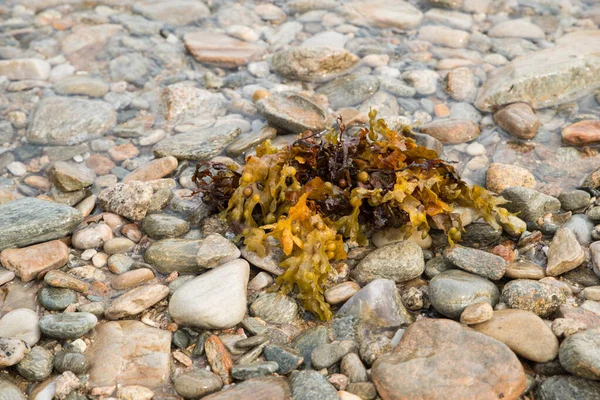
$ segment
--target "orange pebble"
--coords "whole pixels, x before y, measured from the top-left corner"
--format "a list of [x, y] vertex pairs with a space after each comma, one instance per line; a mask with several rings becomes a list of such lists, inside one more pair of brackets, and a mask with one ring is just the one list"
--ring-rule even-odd
[[449, 116], [450, 115], [450, 111], [448, 107], [444, 104], [436, 104], [434, 107], [434, 113], [436, 117], [444, 118]]
[[268, 91], [264, 89], [257, 89], [253, 94], [252, 98], [253, 102], [256, 102], [264, 98], [270, 97], [271, 95], [272, 94]]

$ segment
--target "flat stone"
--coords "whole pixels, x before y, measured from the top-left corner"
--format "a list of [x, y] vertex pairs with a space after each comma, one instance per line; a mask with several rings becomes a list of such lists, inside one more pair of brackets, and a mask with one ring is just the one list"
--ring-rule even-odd
[[289, 297], [276, 293], [262, 293], [257, 299], [253, 301], [249, 308], [251, 314], [269, 323], [278, 324], [284, 324], [293, 320], [297, 316], [298, 308], [296, 301]]
[[61, 339], [76, 339], [84, 335], [97, 325], [97, 318], [93, 314], [82, 312], [66, 312], [68, 313], [53, 314], [49, 314], [40, 318], [39, 323], [40, 328], [43, 334], [52, 338]]
[[107, 322], [96, 326], [96, 337], [88, 351], [90, 359], [89, 384], [91, 388], [110, 386], [118, 384], [123, 385], [136, 384], [151, 388], [163, 386], [170, 381], [171, 361], [170, 353], [171, 343], [171, 332], [154, 328], [137, 321], [126, 321]]
[[566, 375], [560, 375], [556, 376], [552, 376], [541, 383], [535, 393], [536, 399], [543, 400], [581, 399], [593, 399], [600, 391], [600, 382], [574, 376]]
[[440, 77], [438, 73], [434, 71], [426, 69], [421, 69], [417, 70], [411, 70], [403, 72], [401, 76], [404, 81], [414, 88], [418, 94], [425, 95], [430, 95], [435, 93], [437, 89], [437, 84]]
[[480, 129], [478, 125], [472, 121], [466, 120], [441, 119], [424, 124], [419, 127], [420, 132], [431, 136], [445, 144], [458, 144], [468, 142], [478, 137], [480, 133]]
[[517, 260], [507, 264], [505, 273], [504, 277], [512, 279], [543, 279], [546, 275], [545, 270], [540, 266], [530, 261], [524, 259], [522, 260]]
[[170, 300], [169, 309], [172, 318], [179, 324], [185, 326], [190, 326], [207, 329], [224, 329], [237, 325], [243, 318], [246, 312], [246, 293], [249, 276], [249, 264], [244, 260], [237, 259], [226, 263], [189, 281], [175, 291]]
[[203, 397], [220, 390], [223, 386], [222, 380], [215, 374], [209, 371], [198, 369], [192, 369], [191, 371], [182, 373], [174, 379], [174, 388], [178, 394], [186, 398], [198, 398]]
[[168, 295], [169, 291], [167, 286], [159, 284], [151, 284], [144, 286], [135, 288], [128, 291], [112, 301], [112, 302], [105, 312], [106, 318], [113, 320], [136, 315], [151, 307], [163, 299]]
[[482, 277], [459, 270], [449, 270], [434, 276], [431, 280], [428, 288], [430, 300], [434, 308], [440, 313], [450, 318], [458, 319], [466, 307], [472, 304], [480, 302], [487, 302], [494, 307], [498, 301], [500, 293], [494, 284], [490, 281]]
[[322, 82], [330, 80], [347, 72], [360, 60], [357, 56], [344, 49], [329, 47], [295, 47], [273, 54], [270, 61], [272, 70], [282, 76], [289, 79], [313, 82]]
[[26, 58], [22, 59], [0, 60], [0, 75], [5, 76], [11, 80], [20, 80], [33, 79], [46, 80], [49, 76], [51, 65], [46, 61], [41, 59], [31, 58]]
[[103, 97], [110, 89], [109, 85], [103, 81], [99, 79], [83, 75], [74, 75], [63, 78], [55, 83], [54, 82], [53, 89], [57, 94], [64, 95], [82, 95], [92, 97]]
[[590, 311], [582, 307], [577, 307], [570, 305], [563, 304], [559, 308], [556, 313], [557, 318], [571, 319], [583, 324], [588, 329], [600, 327], [600, 314]]
[[268, 400], [292, 400], [291, 393], [286, 379], [279, 377], [269, 376], [267, 377], [255, 378], [240, 383], [227, 389], [202, 398], [204, 400], [232, 400], [254, 398]]
[[190, 230], [190, 224], [186, 221], [171, 215], [157, 213], [153, 213], [144, 217], [142, 221], [142, 229], [147, 235], [153, 239], [160, 239], [178, 237], [183, 235]]
[[397, 283], [409, 281], [421, 275], [425, 267], [422, 249], [417, 243], [407, 241], [393, 243], [375, 250], [368, 254], [356, 267], [353, 272], [354, 278], [359, 282], [368, 282], [378, 279], [390, 279]]
[[540, 125], [539, 120], [534, 110], [529, 104], [522, 102], [515, 102], [507, 105], [501, 108], [493, 114], [494, 121], [504, 130], [508, 133], [518, 138], [525, 139], [532, 139], [537, 133]]
[[305, 97], [297, 94], [290, 94], [286, 95], [280, 95], [263, 98], [255, 103], [258, 112], [268, 121], [270, 125], [291, 133], [301, 133], [307, 130], [315, 132], [323, 130], [326, 126], [327, 116], [326, 112], [319, 106]]
[[307, 329], [298, 334], [292, 341], [291, 346], [299, 352], [304, 360], [303, 366], [306, 368], [311, 368], [311, 355], [313, 350], [319, 345], [330, 342], [328, 327], [318, 325]]
[[356, 283], [351, 281], [347, 281], [336, 285], [326, 290], [324, 293], [325, 300], [330, 304], [337, 304], [345, 302], [349, 299], [360, 290], [360, 286]]
[[559, 352], [560, 363], [566, 370], [575, 375], [592, 380], [600, 380], [600, 328], [592, 328], [572, 335], [568, 337], [562, 342]]
[[2, 400], [27, 400], [27, 397], [17, 386], [5, 379], [0, 379], [0, 391], [2, 394]]
[[335, 344], [326, 343], [318, 346], [311, 352], [311, 362], [314, 369], [319, 370], [325, 368], [329, 368], [338, 362], [348, 353], [348, 349], [346, 349], [339, 345]]
[[562, 129], [562, 135], [563, 141], [569, 144], [577, 146], [582, 146], [594, 144], [600, 142], [600, 120], [583, 120], [570, 125]]
[[[372, 378], [379, 394], [383, 399], [404, 398], [438, 398], [467, 399], [498, 398], [517, 399], [525, 390], [527, 383], [523, 368], [514, 353], [500, 342], [449, 320], [424, 318], [409, 326], [392, 354], [383, 356], [376, 361], [372, 368]], [[424, 373], [433, 370], [437, 373]], [[467, 379], [471, 384], [465, 385]]]
[[56, 145], [75, 145], [101, 136], [112, 129], [116, 123], [116, 114], [114, 109], [110, 104], [100, 100], [91, 100], [76, 98], [54, 96], [43, 98], [37, 105], [28, 127], [26, 136], [30, 143]]
[[241, 135], [226, 148], [227, 155], [238, 156], [260, 144], [267, 140], [274, 139], [277, 133], [277, 130], [271, 126], [265, 125], [257, 132], [252, 132]]
[[366, 369], [359, 356], [355, 353], [349, 353], [343, 357], [340, 365], [340, 369], [341, 373], [348, 377], [349, 382], [366, 382], [369, 380]]
[[567, 191], [563, 191], [558, 197], [561, 204], [561, 208], [567, 211], [573, 211], [580, 210], [585, 208], [589, 205], [591, 197], [590, 193], [583, 190], [569, 190]]
[[377, 0], [373, 1], [361, 0], [356, 0], [343, 5], [343, 11], [345, 15], [351, 23], [370, 27], [408, 29], [416, 27], [421, 23], [423, 16], [421, 12], [406, 1], [398, 0], [389, 1], [385, 0]]
[[96, 177], [95, 173], [91, 169], [79, 164], [58, 161], [52, 165], [48, 171], [48, 177], [58, 189], [64, 192], [71, 192], [80, 190], [88, 187], [92, 185]]
[[585, 255], [583, 250], [573, 232], [567, 228], [561, 228], [556, 233], [549, 246], [548, 255], [548, 261], [546, 269], [546, 274], [550, 276], [558, 276], [579, 266], [585, 261]]
[[226, 124], [204, 129], [193, 132], [179, 134], [165, 138], [158, 143], [153, 148], [153, 152], [156, 157], [163, 157], [172, 156], [180, 160], [189, 160], [200, 161], [207, 160], [217, 155], [241, 133], [241, 129], [234, 125], [230, 124]]
[[559, 211], [561, 206], [559, 200], [554, 197], [550, 196], [527, 187], [515, 186], [505, 188], [500, 195], [509, 201], [503, 206], [512, 212], [518, 212], [519, 217], [525, 221], [536, 222], [539, 218], [548, 213], [555, 213]]
[[146, 251], [144, 256], [145, 261], [155, 266], [158, 271], [164, 273], [169, 273], [176, 271], [183, 273], [196, 273], [202, 270], [215, 267], [236, 259], [240, 257], [240, 251], [231, 241], [218, 234], [212, 234], [203, 239], [166, 239], [154, 242]]
[[110, 255], [120, 253], [126, 253], [132, 251], [135, 246], [135, 242], [127, 238], [123, 237], [117, 237], [111, 239], [104, 243], [103, 249], [104, 253]]
[[557, 45], [551, 48], [531, 53], [517, 58], [507, 65], [495, 71], [493, 76], [486, 80], [482, 86], [475, 104], [481, 111], [489, 111], [494, 106], [520, 101], [531, 104], [535, 109], [550, 107], [574, 100], [595, 90], [600, 84], [598, 53], [600, 47], [599, 33], [594, 31], [580, 31], [564, 35], [556, 41]]
[[173, 172], [178, 167], [178, 162], [176, 158], [171, 156], [167, 156], [152, 161], [137, 168], [125, 177], [122, 181], [125, 183], [133, 181], [141, 181], [146, 182], [164, 178]]
[[225, 112], [224, 107], [225, 99], [222, 94], [213, 93], [207, 90], [188, 86], [168, 86], [163, 89], [161, 93], [161, 109], [166, 120], [172, 123], [180, 123], [196, 117], [205, 118], [209, 119], [224, 115]]
[[60, 239], [48, 242], [17, 249], [9, 249], [3, 250], [0, 254], [0, 261], [4, 267], [14, 272], [22, 281], [27, 282], [36, 278], [41, 273], [57, 268], [60, 268], [67, 264], [69, 253], [69, 248]]
[[540, 281], [525, 279], [517, 279], [507, 283], [502, 290], [500, 301], [504, 303], [510, 308], [530, 311], [541, 317], [550, 317], [558, 308], [562, 304], [566, 301], [566, 296], [564, 291], [554, 286], [539, 282]]
[[210, 16], [210, 10], [204, 3], [191, 0], [174, 0], [172, 1], [159, 1], [139, 3], [133, 4], [132, 11], [142, 15], [151, 20], [156, 20], [175, 25], [187, 25], [204, 18]]
[[456, 11], [440, 8], [432, 8], [426, 11], [424, 15], [427, 20], [428, 20], [450, 26], [459, 29], [470, 30], [473, 23], [473, 19], [471, 15], [462, 12]]
[[154, 279], [154, 274], [151, 269], [145, 268], [137, 269], [123, 273], [116, 277], [111, 281], [111, 286], [115, 289], [120, 290], [129, 289], [136, 286]]
[[495, 162], [497, 163], [491, 163], [487, 170], [486, 179], [486, 188], [491, 191], [499, 194], [506, 188], [514, 186], [519, 186], [527, 188], [533, 188], [535, 185], [535, 177], [527, 169], [513, 165], [504, 164]]
[[467, 67], [460, 67], [450, 70], [446, 77], [446, 85], [445, 89], [452, 98], [458, 101], [472, 101], [476, 94], [477, 88], [473, 72]]
[[232, 384], [231, 372], [233, 361], [231, 355], [228, 351], [223, 343], [218, 336], [212, 335], [208, 337], [204, 343], [204, 349], [207, 361], [212, 371], [222, 379], [224, 384]]
[[6, 313], [0, 320], [0, 337], [5, 338], [13, 338], [22, 340], [30, 347], [34, 346], [39, 340], [41, 336], [41, 332], [39, 328], [39, 319], [36, 312], [30, 309], [24, 308], [19, 308]]
[[507, 309], [493, 312], [493, 319], [470, 327], [505, 344], [518, 355], [530, 360], [541, 363], [553, 360], [558, 354], [558, 340], [550, 328], [546, 325], [542, 319], [530, 311]]
[[54, 358], [54, 367], [58, 373], [62, 373], [66, 371], [70, 371], [77, 375], [85, 374], [89, 369], [89, 361], [87, 357], [83, 354], [78, 352], [61, 350], [63, 351], [58, 352]]
[[448, 248], [444, 254], [447, 260], [462, 270], [473, 273], [492, 280], [498, 280], [504, 276], [506, 265], [506, 261], [501, 257], [491, 253], [481, 250], [474, 249], [458, 245]]
[[336, 110], [343, 107], [347, 107], [357, 105], [369, 98], [379, 89], [379, 78], [367, 75], [347, 75], [336, 79], [322, 85], [317, 89], [317, 93], [324, 94], [328, 99], [330, 108]]
[[184, 36], [184, 43], [187, 49], [198, 62], [204, 64], [226, 68], [233, 68], [245, 65], [253, 61], [258, 61], [265, 54], [266, 50], [258, 45], [239, 40], [227, 35], [206, 31], [198, 31], [189, 33]]
[[0, 239], [0, 251], [15, 246], [25, 246], [60, 238], [70, 233], [82, 221], [82, 216], [79, 211], [71, 207], [48, 201], [27, 197], [0, 205], [0, 224], [3, 228], [3, 233]]
[[0, 368], [5, 369], [3, 368], [9, 367], [15, 365], [21, 361], [26, 355], [30, 350], [26, 343], [19, 339], [9, 338], [0, 338]]
[[126, 183], [118, 183], [103, 190], [98, 196], [98, 204], [103, 210], [112, 212], [134, 221], [139, 221], [145, 216], [151, 199], [153, 194], [153, 190], [151, 184], [144, 182], [133, 181]]
[[339, 398], [336, 390], [327, 379], [316, 371], [307, 370], [297, 372], [291, 375], [290, 383], [293, 400], [338, 400]]

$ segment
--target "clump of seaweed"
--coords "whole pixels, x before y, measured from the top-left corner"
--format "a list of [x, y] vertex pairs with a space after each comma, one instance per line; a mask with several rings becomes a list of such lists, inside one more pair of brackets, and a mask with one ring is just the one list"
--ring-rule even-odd
[[410, 132], [410, 127], [404, 127], [402, 132], [393, 131], [373, 109], [369, 114], [369, 126], [352, 135], [347, 134], [342, 121], [338, 119], [337, 127], [320, 134], [308, 133], [291, 145], [278, 150], [268, 141], [258, 147], [255, 156], [249, 156], [241, 174], [222, 164], [206, 163], [198, 165], [194, 179], [206, 203], [221, 211], [221, 215], [239, 232], [246, 247], [264, 257], [267, 253], [266, 237], [276, 238], [287, 258], [280, 265], [286, 271], [276, 279], [280, 289], [287, 294], [297, 286], [299, 299], [305, 308], [324, 320], [330, 319], [332, 314], [323, 296], [325, 283], [332, 270], [331, 262], [347, 258], [344, 241], [352, 245], [368, 245], [368, 235], [379, 229], [400, 228], [408, 238], [415, 229], [425, 236], [432, 225], [445, 231], [451, 244], [461, 238], [462, 227], [459, 215], [452, 212], [455, 206], [471, 207], [479, 211], [487, 223], [497, 229], [504, 226], [516, 231], [511, 214], [502, 207], [503, 199], [478, 186], [471, 187], [461, 180], [450, 164], [440, 160], [434, 151], [419, 145], [405, 134]]

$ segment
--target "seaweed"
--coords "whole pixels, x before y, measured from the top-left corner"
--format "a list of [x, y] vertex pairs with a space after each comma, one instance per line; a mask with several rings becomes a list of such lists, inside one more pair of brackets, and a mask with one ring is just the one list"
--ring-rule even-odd
[[387, 228], [401, 228], [407, 239], [416, 228], [425, 238], [432, 225], [446, 232], [450, 245], [459, 240], [463, 229], [459, 215], [452, 211], [457, 205], [475, 208], [493, 228], [508, 227], [515, 233], [521, 230], [513, 224], [514, 216], [501, 206], [506, 200], [480, 187], [468, 185], [461, 180], [451, 164], [440, 159], [434, 151], [419, 145], [407, 135], [411, 128], [405, 125], [398, 131], [391, 130], [382, 119], [378, 119], [375, 110], [369, 112], [369, 125], [353, 134], [346, 132], [343, 122], [338, 117], [337, 126], [323, 133], [305, 132], [299, 140], [282, 149], [274, 148], [268, 140], [256, 149], [256, 155], [249, 156], [241, 174], [218, 164], [201, 164], [193, 177], [206, 203], [221, 211], [221, 216], [238, 230], [247, 248], [264, 257], [267, 252], [265, 238], [276, 238], [286, 257], [280, 265], [286, 271], [278, 277], [276, 283], [283, 293], [288, 293], [296, 288], [302, 305], [323, 320], [331, 318], [331, 311], [323, 296], [325, 283], [333, 270], [331, 262], [346, 259], [345, 246], [368, 245], [368, 236], [374, 231]]

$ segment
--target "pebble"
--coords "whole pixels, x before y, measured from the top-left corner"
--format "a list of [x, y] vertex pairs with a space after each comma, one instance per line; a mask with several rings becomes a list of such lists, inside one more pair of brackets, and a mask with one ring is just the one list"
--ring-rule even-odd
[[582, 146], [594, 144], [600, 142], [600, 121], [596, 120], [583, 120], [570, 125], [562, 129], [562, 137], [563, 141], [569, 144], [577, 146]]
[[491, 191], [496, 193], [500, 193], [506, 188], [514, 186], [519, 186], [527, 188], [531, 188], [535, 186], [535, 177], [527, 170], [518, 166], [505, 164], [494, 162], [488, 167], [486, 177], [486, 188]]
[[506, 266], [506, 262], [503, 258], [485, 251], [470, 248], [458, 245], [455, 245], [445, 251], [444, 255], [446, 259], [459, 268], [465, 271], [473, 273], [492, 280], [498, 280], [504, 276]]
[[440, 119], [424, 124], [419, 127], [420, 132], [424, 133], [431, 136], [445, 144], [458, 144], [468, 142], [477, 138], [480, 133], [480, 129], [478, 125], [472, 121], [460, 119]]
[[66, 312], [59, 314], [49, 314], [40, 318], [39, 325], [42, 333], [52, 338], [61, 339], [76, 339], [84, 335], [97, 325], [97, 317], [92, 314], [84, 312]]
[[559, 357], [561, 365], [568, 371], [574, 375], [589, 379], [596, 380], [600, 379], [600, 362], [599, 339], [600, 328], [593, 328], [572, 335], [568, 337], [560, 344]]
[[270, 274], [269, 274], [261, 270], [248, 284], [248, 289], [255, 291], [260, 291], [272, 285], [274, 281]]
[[554, 197], [550, 196], [527, 187], [517, 186], [506, 187], [500, 194], [509, 202], [504, 205], [510, 212], [518, 212], [519, 217], [525, 221], [535, 222], [547, 213], [557, 213], [560, 209], [561, 205], [559, 200]]
[[204, 346], [207, 361], [211, 368], [211, 370], [221, 378], [224, 384], [228, 384], [232, 383], [231, 374], [233, 363], [231, 356], [220, 339], [217, 336], [213, 335], [206, 339]]
[[429, 70], [414, 70], [410, 71], [406, 71], [401, 75], [403, 80], [405, 81], [416, 90], [417, 93], [421, 95], [430, 95], [436, 92], [437, 86], [437, 81], [439, 80], [439, 76], [437, 72]]
[[316, 347], [311, 353], [311, 363], [313, 367], [317, 370], [325, 368], [329, 368], [340, 361], [347, 353], [348, 351], [339, 345], [335, 344], [324, 343]]
[[3, 228], [3, 233], [0, 239], [0, 250], [18, 246], [22, 247], [41, 242], [51, 241], [67, 235], [81, 222], [82, 216], [80, 212], [68, 206], [35, 198], [27, 197], [0, 205], [0, 224]]
[[120, 290], [124, 290], [132, 288], [146, 282], [151, 281], [155, 276], [151, 269], [145, 268], [141, 268], [130, 271], [125, 272], [116, 277], [111, 280], [111, 286], [115, 289]]
[[279, 366], [278, 371], [279, 374], [284, 375], [289, 373], [299, 367], [303, 363], [304, 359], [298, 350], [285, 346], [281, 346], [272, 344], [264, 347], [263, 354], [267, 360], [275, 362]]
[[249, 308], [251, 315], [258, 317], [269, 323], [280, 325], [290, 322], [295, 318], [298, 311], [297, 303], [290, 297], [274, 293], [262, 293], [257, 299], [253, 301]]
[[570, 191], [564, 191], [558, 196], [558, 200], [560, 201], [562, 209], [569, 211], [575, 211], [583, 209], [589, 205], [591, 196], [588, 192], [581, 190], [572, 190]]
[[574, 233], [569, 228], [561, 228], [556, 233], [549, 246], [548, 253], [548, 263], [546, 269], [546, 274], [550, 276], [558, 276], [575, 268], [582, 264], [585, 260], [585, 255], [583, 250], [577, 240]]
[[507, 264], [505, 272], [504, 277], [512, 279], [543, 279], [546, 275], [545, 270], [540, 266], [534, 263], [527, 260], [517, 260]]
[[39, 293], [38, 298], [39, 302], [46, 310], [55, 311], [61, 311], [65, 309], [70, 305], [77, 302], [77, 296], [75, 292], [69, 289], [53, 288], [43, 288]]
[[150, 400], [154, 397], [155, 393], [151, 390], [143, 386], [137, 385], [132, 385], [128, 386], [119, 387], [117, 391], [117, 396], [118, 400]]
[[35, 382], [36, 381], [41, 381], [48, 377], [52, 373], [53, 365], [53, 360], [54, 358], [51, 352], [40, 346], [34, 346], [31, 350], [17, 365], [16, 368], [20, 375], [29, 381]]
[[376, 279], [390, 279], [397, 283], [405, 282], [420, 276], [424, 270], [425, 266], [422, 249], [418, 244], [408, 241], [394, 243], [374, 250], [363, 259], [359, 263], [353, 271], [354, 277], [357, 281], [365, 283], [370, 282]]
[[290, 389], [286, 380], [280, 377], [268, 376], [267, 377], [255, 378], [236, 384], [221, 392], [203, 398], [207, 400], [230, 400], [252, 398], [259, 398], [267, 400], [287, 399], [291, 399]]
[[6, 249], [0, 253], [0, 261], [5, 268], [11, 271], [24, 282], [28, 282], [36, 278], [40, 274], [53, 269], [62, 267], [67, 263], [69, 255], [69, 249], [60, 239], [18, 249]]
[[0, 379], [0, 391], [3, 396], [3, 400], [27, 400], [26, 395], [15, 385], [9, 381], [5, 379]]
[[[408, 327], [401, 341], [392, 354], [382, 356], [373, 365], [371, 375], [381, 398], [403, 398], [420, 397], [433, 398], [447, 395], [449, 389], [458, 398], [480, 398], [505, 396], [509, 398], [517, 398], [526, 388], [526, 378], [522, 366], [513, 352], [496, 340], [449, 320], [427, 318], [418, 321]], [[465, 386], [462, 381], [466, 375], [474, 384]], [[443, 371], [443, 373], [427, 374], [426, 370]], [[456, 382], [450, 386], [448, 382]]]
[[600, 391], [600, 382], [595, 381], [570, 375], [556, 375], [548, 378], [539, 385], [535, 393], [537, 399], [538, 396], [541, 400], [557, 400], [569, 398], [577, 398], [578, 396], [583, 399], [592, 398]]
[[223, 386], [222, 380], [218, 376], [211, 372], [200, 369], [192, 369], [191, 371], [182, 373], [174, 379], [174, 387], [177, 393], [178, 394], [186, 398], [198, 398], [203, 397], [220, 390]]
[[495, 285], [490, 281], [482, 277], [459, 270], [448, 270], [433, 277], [430, 282], [428, 288], [429, 297], [432, 305], [438, 312], [450, 318], [458, 319], [467, 306], [481, 302], [485, 302], [495, 306], [498, 301], [500, 294]]
[[49, 178], [58, 189], [64, 192], [71, 192], [80, 190], [88, 187], [92, 185], [96, 177], [95, 173], [91, 170], [83, 165], [70, 163], [66, 162], [58, 161], [51, 166], [47, 173]]
[[138, 221], [142, 219], [146, 212], [153, 193], [152, 187], [149, 183], [133, 181], [128, 183], [119, 183], [103, 190], [98, 196], [98, 203], [103, 210], [115, 213], [131, 220]]
[[301, 133], [306, 130], [317, 131], [323, 130], [326, 126], [327, 116], [324, 109], [306, 97], [296, 94], [290, 94], [288, 95], [279, 95], [267, 97], [260, 100], [255, 103], [256, 108], [258, 113], [262, 116], [273, 126], [289, 133]]
[[247, 65], [250, 61], [258, 61], [265, 52], [264, 48], [257, 45], [236, 39], [227, 35], [206, 31], [195, 31], [186, 34], [183, 39], [186, 48], [199, 63], [220, 67], [231, 68]]
[[514, 19], [501, 22], [493, 26], [487, 33], [489, 37], [516, 37], [528, 39], [541, 39], [545, 38], [544, 30], [537, 25], [531, 22], [527, 19], [523, 18], [524, 19]]
[[71, 240], [73, 247], [83, 250], [101, 248], [108, 241], [113, 238], [113, 233], [111, 228], [104, 223], [92, 223], [73, 233]]
[[126, 255], [122, 254], [114, 254], [109, 257], [107, 263], [110, 271], [116, 274], [121, 274], [126, 272], [130, 270], [133, 265], [135, 261], [130, 257]]
[[81, 375], [86, 373], [89, 369], [89, 361], [87, 357], [83, 354], [78, 352], [68, 351], [60, 351], [55, 354], [54, 360], [54, 368], [60, 373], [64, 372], [69, 371], [77, 375]]
[[5, 369], [3, 368], [15, 365], [21, 361], [30, 351], [30, 349], [27, 344], [23, 341], [19, 339], [9, 338], [0, 338], [0, 368]]
[[151, 307], [163, 299], [168, 295], [169, 291], [167, 286], [159, 284], [152, 284], [144, 286], [138, 287], [130, 290], [113, 300], [105, 312], [106, 319], [113, 320], [136, 315]]
[[5, 76], [11, 80], [22, 80], [31, 79], [46, 80], [49, 76], [51, 66], [47, 61], [35, 58], [16, 58], [18, 59], [2, 60], [0, 62], [0, 74]]
[[316, 371], [305, 370], [293, 373], [290, 379], [290, 386], [293, 398], [299, 400], [334, 400], [339, 399], [336, 389], [320, 374]]
[[519, 310], [505, 309], [507, 310], [494, 311], [493, 316], [489, 321], [479, 324], [470, 326], [475, 330], [504, 343], [518, 355], [530, 360], [541, 363], [550, 361], [556, 358], [559, 348], [558, 341], [550, 328], [546, 325], [542, 319], [531, 312], [523, 310]]
[[135, 242], [127, 238], [121, 237], [112, 238], [104, 243], [103, 250], [106, 254], [111, 255], [118, 253], [125, 253], [131, 251], [135, 246]]
[[143, 218], [141, 227], [148, 236], [154, 239], [162, 239], [182, 236], [190, 230], [190, 224], [186, 221], [170, 215], [164, 214], [154, 213]]
[[500, 301], [504, 303], [510, 308], [530, 311], [541, 317], [545, 318], [549, 317], [557, 310], [560, 305], [565, 303], [566, 297], [565, 292], [554, 286], [542, 283], [540, 281], [525, 279], [517, 279], [509, 282], [505, 285], [501, 292]]
[[326, 290], [324, 294], [325, 299], [328, 303], [333, 305], [343, 303], [349, 299], [360, 290], [360, 286], [356, 283], [351, 281], [347, 281], [336, 285]]
[[534, 110], [529, 104], [521, 102], [515, 102], [507, 105], [501, 108], [493, 114], [494, 121], [504, 130], [508, 133], [520, 139], [532, 139], [538, 132], [540, 124], [539, 120]]
[[359, 104], [371, 97], [379, 88], [379, 81], [377, 77], [351, 74], [336, 79], [322, 85], [317, 89], [317, 93], [324, 94], [328, 99], [330, 107], [335, 110], [344, 107], [354, 106]]
[[268, 361], [266, 362], [258, 362], [250, 364], [240, 365], [234, 365], [231, 369], [231, 374], [234, 379], [241, 380], [246, 380], [273, 374], [277, 371], [279, 367], [277, 363], [272, 361]]
[[212, 128], [208, 128], [196, 130], [192, 132], [179, 134], [167, 137], [156, 144], [153, 148], [153, 154], [157, 157], [174, 157], [179, 160], [185, 160], [204, 161], [216, 156], [225, 148], [235, 140], [241, 133], [241, 129], [233, 124], [225, 124]]
[[493, 316], [493, 310], [492, 306], [488, 303], [484, 302], [474, 303], [466, 307], [463, 311], [460, 316], [460, 322], [467, 325], [472, 325], [481, 323], [490, 320]]
[[[238, 259], [230, 261], [199, 276], [181, 286], [172, 296], [169, 303], [169, 312], [174, 320], [180, 325], [208, 329], [224, 329], [237, 325], [243, 318], [246, 312], [246, 294], [249, 275], [249, 265], [246, 261]], [[227, 310], [226, 314], [223, 310]]]

